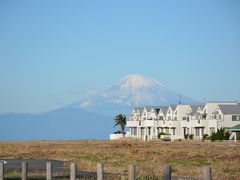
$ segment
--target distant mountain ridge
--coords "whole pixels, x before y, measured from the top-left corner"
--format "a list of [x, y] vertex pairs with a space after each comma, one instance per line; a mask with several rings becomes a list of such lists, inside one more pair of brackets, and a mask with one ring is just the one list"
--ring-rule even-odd
[[109, 133], [113, 131], [113, 121], [111, 117], [104, 116], [91, 113], [80, 109], [68, 108], [64, 108], [39, 114], [4, 114], [0, 115], [1, 130], [0, 133], [0, 140], [66, 140], [89, 139], [108, 139]]

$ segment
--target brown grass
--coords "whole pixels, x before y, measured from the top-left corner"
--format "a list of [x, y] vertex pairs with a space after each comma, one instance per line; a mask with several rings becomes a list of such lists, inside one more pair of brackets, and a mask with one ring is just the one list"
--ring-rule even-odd
[[173, 165], [173, 176], [202, 176], [202, 167], [206, 165], [211, 165], [213, 169], [213, 176], [217, 179], [240, 179], [240, 143], [214, 142], [202, 142], [192, 141], [172, 142], [150, 141], [152, 142], [132, 141], [90, 141], [84, 140], [82, 141], [43, 141], [21, 142], [0, 142], [0, 158], [19, 158], [42, 159], [52, 159], [72, 161], [76, 162], [82, 170], [96, 170], [96, 164], [100, 162], [104, 163], [105, 172], [116, 172], [123, 173], [127, 172], [128, 164], [132, 163], [136, 164], [138, 173], [141, 174], [149, 174], [162, 175], [163, 168], [167, 164]]

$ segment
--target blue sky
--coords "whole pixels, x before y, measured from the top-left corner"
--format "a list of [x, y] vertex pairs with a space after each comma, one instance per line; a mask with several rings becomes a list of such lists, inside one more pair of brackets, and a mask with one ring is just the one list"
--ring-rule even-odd
[[11, 112], [40, 112], [56, 108], [81, 99], [90, 91], [94, 89], [105, 89], [124, 76], [137, 73], [149, 76], [159, 81], [170, 89], [200, 100], [240, 100], [240, 85], [239, 81], [240, 73], [240, 0], [190, 1], [131, 1], [127, 0], [115, 1], [44, 1], [23, 1], [1, 0], [0, 6], [0, 113]]

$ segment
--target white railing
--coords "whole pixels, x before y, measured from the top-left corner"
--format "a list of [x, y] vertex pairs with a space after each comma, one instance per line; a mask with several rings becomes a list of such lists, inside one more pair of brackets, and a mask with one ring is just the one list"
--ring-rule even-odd
[[130, 127], [135, 127], [139, 126], [139, 121], [127, 121], [127, 125], [125, 126]]

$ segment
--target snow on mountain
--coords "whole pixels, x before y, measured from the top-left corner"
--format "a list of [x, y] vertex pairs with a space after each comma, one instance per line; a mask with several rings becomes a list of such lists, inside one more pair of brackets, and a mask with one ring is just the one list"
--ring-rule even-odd
[[[178, 104], [180, 99], [179, 93], [172, 92], [165, 87], [159, 82], [151, 78], [141, 75], [135, 74], [133, 75], [129, 75], [123, 78], [114, 85], [103, 91], [100, 91], [93, 93], [84, 99], [79, 102], [73, 103], [68, 107], [80, 108], [92, 112], [105, 115], [110, 115], [112, 116], [118, 113], [125, 113], [130, 114], [131, 108], [141, 106], [152, 106], [150, 105], [156, 106], [174, 104]], [[182, 103], [196, 103], [197, 101], [192, 99], [185, 96], [181, 96]]]

